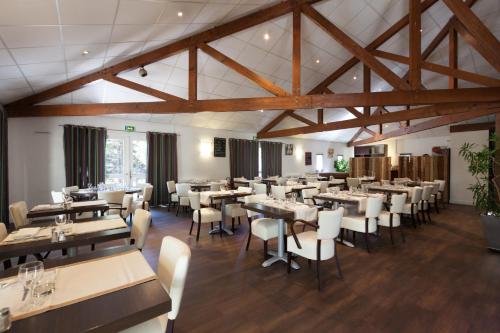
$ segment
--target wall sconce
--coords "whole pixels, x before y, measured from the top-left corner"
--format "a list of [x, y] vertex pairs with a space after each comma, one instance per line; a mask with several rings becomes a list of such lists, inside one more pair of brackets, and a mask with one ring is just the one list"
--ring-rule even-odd
[[207, 140], [202, 140], [200, 143], [200, 153], [201, 157], [205, 158], [209, 158], [212, 154], [212, 142]]

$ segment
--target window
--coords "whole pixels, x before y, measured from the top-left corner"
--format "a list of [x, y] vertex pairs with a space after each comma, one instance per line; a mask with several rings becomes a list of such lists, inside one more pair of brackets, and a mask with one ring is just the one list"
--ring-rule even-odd
[[115, 184], [124, 184], [124, 141], [121, 139], [112, 139], [108, 138], [106, 141], [105, 156], [105, 179], [106, 183]]
[[131, 134], [127, 133], [120, 133], [110, 132], [106, 141], [105, 164], [105, 182], [109, 184], [122, 184], [128, 186], [134, 186], [145, 183], [147, 178], [147, 141], [136, 133]]
[[317, 154], [316, 157], [316, 171], [319, 172], [323, 171], [323, 154]]
[[146, 183], [147, 173], [147, 144], [146, 140], [132, 140], [132, 152], [131, 181], [131, 185], [134, 186], [138, 184], [142, 184]]

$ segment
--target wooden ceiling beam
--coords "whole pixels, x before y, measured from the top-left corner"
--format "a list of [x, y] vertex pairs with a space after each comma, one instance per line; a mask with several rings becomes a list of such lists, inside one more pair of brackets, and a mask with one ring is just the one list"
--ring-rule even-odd
[[323, 109], [317, 109], [317, 123], [319, 124], [323, 124], [324, 122], [324, 114]]
[[193, 101], [197, 100], [197, 83], [198, 61], [197, 48], [195, 47], [190, 47], [188, 57], [188, 68], [189, 66], [188, 73], [188, 89], [189, 101]]
[[293, 12], [293, 19], [292, 26], [293, 24], [292, 39], [292, 95], [301, 95], [301, 11], [300, 7], [296, 7]]
[[317, 125], [317, 123], [295, 113], [296, 112], [291, 112], [287, 115], [289, 116], [308, 125], [312, 125], [311, 126]]
[[409, 44], [409, 82], [412, 90], [416, 90], [420, 89], [421, 83], [421, 10], [420, 6], [421, 4], [421, 0], [409, 0], [409, 29], [410, 33]]
[[[365, 65], [363, 65], [363, 92], [368, 93], [372, 92], [371, 91], [371, 71], [369, 67]], [[366, 116], [370, 116], [371, 110], [372, 109], [368, 106], [363, 107], [363, 115]]]
[[276, 117], [258, 132], [257, 135], [262, 135], [262, 134], [267, 132], [277, 125], [279, 123], [284, 119], [291, 113], [293, 113], [293, 110], [286, 110], [284, 111]]
[[482, 122], [480, 123], [466, 124], [462, 124], [450, 126], [450, 133], [462, 132], [477, 131], [495, 129], [495, 122]]
[[340, 121], [327, 123], [323, 125], [309, 126], [273, 131], [262, 134], [259, 138], [272, 138], [319, 132], [336, 130], [374, 125], [381, 123], [388, 123], [397, 122], [415, 119], [434, 117], [445, 115], [462, 113], [467, 112], [474, 112], [478, 110], [490, 110], [494, 109], [495, 114], [500, 107], [500, 102], [492, 103], [454, 103], [422, 107], [409, 110], [405, 110], [379, 115], [373, 115], [370, 117], [365, 117]]
[[287, 91], [271, 82], [271, 81], [259, 75], [248, 68], [242, 65], [231, 58], [225, 55], [219, 51], [206, 44], [199, 44], [198, 47], [204, 52], [213, 58], [236, 72], [257, 84], [259, 86], [272, 94], [276, 96], [286, 96], [290, 95]]
[[500, 71], [500, 43], [493, 34], [476, 15], [466, 4], [461, 1], [453, 0], [442, 0], [453, 13], [457, 19], [467, 30], [482, 48], [486, 60], [498, 71]]
[[[452, 27], [450, 27], [449, 34], [449, 65], [450, 71], [454, 71], [458, 70], [458, 41], [457, 34], [456, 30]], [[458, 88], [458, 80], [456, 76], [450, 75], [448, 77], [448, 89], [454, 89]]]
[[[180, 101], [176, 100], [159, 102], [86, 104], [52, 105], [43, 105], [8, 108], [9, 116], [17, 117], [24, 116], [46, 116], [89, 115], [128, 113], [192, 113], [209, 111], [210, 112], [226, 112], [260, 110], [336, 108], [343, 108], [347, 106], [417, 105], [441, 104], [446, 103], [467, 103], [500, 102], [500, 87], [492, 88], [441, 89], [437, 90], [407, 91], [337, 94], [301, 96], [271, 97], [223, 99], [188, 101]], [[378, 119], [379, 115], [369, 117], [361, 117], [353, 120]], [[390, 117], [393, 112], [381, 116]], [[427, 116], [427, 114], [423, 114], [419, 118]]]
[[[496, 87], [500, 86], [500, 80], [475, 73], [461, 70], [454, 68], [432, 63], [426, 61], [422, 61], [421, 65], [422, 69], [449, 76], [471, 82], [486, 86], [492, 87]], [[394, 61], [405, 64], [409, 64], [411, 58], [379, 50], [375, 50], [371, 53], [377, 57], [378, 57]]]
[[352, 137], [348, 142], [348, 147], [349, 145], [349, 144], [353, 142], [364, 132], [364, 128], [362, 127], [361, 126], [358, 130]]
[[359, 45], [351, 38], [334, 24], [313, 8], [312, 6], [306, 4], [301, 7], [303, 13], [319, 26], [334, 39], [377, 74], [395, 88], [402, 90], [409, 90], [410, 88], [409, 84], [403, 80], [377, 59], [367, 50]]
[[202, 43], [208, 43], [244, 30], [268, 21], [292, 12], [298, 6], [302, 4], [313, 4], [322, 0], [286, 0], [262, 9], [255, 12], [233, 20], [215, 27], [201, 32], [151, 51], [142, 54], [123, 61], [117, 64], [72, 80], [57, 86], [18, 100], [7, 105], [11, 107], [19, 105], [33, 105], [44, 101], [76, 90], [91, 82], [101, 79], [109, 75], [115, 75], [126, 70], [130, 70], [153, 63]]
[[[349, 141], [348, 144], [349, 147], [368, 144], [389, 139], [423, 131], [459, 122], [477, 118], [483, 116], [498, 113], [500, 112], [500, 108], [496, 109], [478, 110], [477, 111], [443, 116], [426, 121], [415, 125], [404, 127], [398, 129], [381, 135], [377, 135], [371, 138], [357, 141]], [[481, 123], [479, 124], [471, 124], [451, 126], [450, 128], [450, 132], [457, 132], [467, 130], [479, 130], [488, 129], [495, 126], [494, 123]], [[456, 130], [452, 129], [456, 128]]]
[[112, 75], [107, 75], [109, 76], [104, 77], [105, 80], [115, 84], [123, 86], [130, 89], [152, 96], [162, 99], [166, 101], [171, 100], [185, 100], [177, 96], [169, 94], [165, 92], [154, 89], [123, 78]]

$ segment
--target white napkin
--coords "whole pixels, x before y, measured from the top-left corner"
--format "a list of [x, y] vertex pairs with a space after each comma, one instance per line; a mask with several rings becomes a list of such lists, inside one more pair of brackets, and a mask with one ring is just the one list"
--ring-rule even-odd
[[12, 235], [12, 238], [16, 240], [34, 237], [40, 231], [40, 227], [33, 227], [31, 228], [24, 228], [20, 229]]

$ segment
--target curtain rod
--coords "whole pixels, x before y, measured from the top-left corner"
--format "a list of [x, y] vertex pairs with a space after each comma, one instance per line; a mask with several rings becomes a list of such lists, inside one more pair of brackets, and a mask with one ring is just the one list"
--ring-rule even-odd
[[[115, 131], [119, 132], [134, 133], [140, 133], [145, 134], [148, 132], [142, 131], [135, 131], [131, 132], [123, 130], [113, 129], [106, 128], [107, 131]], [[96, 126], [84, 125], [73, 125], [76, 126], [87, 126], [94, 127]], [[181, 136], [181, 134], [175, 132], [176, 136]], [[63, 127], [66, 125], [59, 125], [57, 126]], [[157, 131], [153, 131], [151, 132], [155, 132]]]

